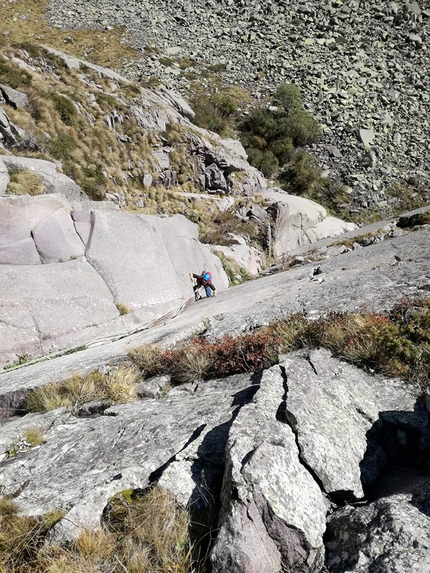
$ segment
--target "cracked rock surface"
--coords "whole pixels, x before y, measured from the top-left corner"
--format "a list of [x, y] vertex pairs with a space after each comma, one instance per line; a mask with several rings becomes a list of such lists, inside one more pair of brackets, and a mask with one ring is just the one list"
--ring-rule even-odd
[[[210, 554], [213, 570], [222, 573], [277, 573], [282, 569], [308, 573], [323, 573], [325, 564], [331, 572], [384, 573], [388, 571], [425, 573], [428, 567], [430, 481], [428, 475], [416, 476], [412, 488], [403, 480], [400, 491], [370, 494], [375, 498], [363, 506], [343, 506], [343, 500], [332, 495], [337, 487], [360, 496], [358, 472], [372, 461], [372, 446], [387, 450], [385, 459], [377, 468], [373, 480], [385, 480], [384, 466], [405, 461], [395, 455], [387, 461], [396, 449], [404, 447], [407, 433], [416, 443], [413, 456], [421, 443], [421, 457], [429, 459], [430, 449], [428, 414], [414, 392], [403, 387], [399, 381], [371, 376], [330, 356], [326, 351], [315, 350], [308, 355], [300, 351], [284, 356], [279, 364], [259, 374], [243, 374], [176, 387], [161, 399], [148, 399], [104, 409], [101, 415], [77, 417], [61, 408], [45, 414], [31, 414], [2, 423], [0, 482], [4, 494], [12, 496], [24, 514], [37, 515], [58, 507], [68, 512], [52, 531], [52, 540], [63, 541], [75, 538], [81, 528], [99, 528], [104, 509], [113, 495], [127, 489], [143, 490], [154, 483], [169, 489], [180, 503], [198, 511], [219, 511], [216, 540]], [[31, 427], [43, 430], [44, 444], [7, 458], [11, 444], [17, 443]], [[387, 435], [377, 429], [383, 417], [393, 430]], [[378, 430], [375, 437], [368, 429]]]

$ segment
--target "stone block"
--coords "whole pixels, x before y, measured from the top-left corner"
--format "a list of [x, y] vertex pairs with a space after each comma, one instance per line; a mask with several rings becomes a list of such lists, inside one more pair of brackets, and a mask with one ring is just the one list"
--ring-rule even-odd
[[85, 252], [85, 248], [83, 243], [76, 231], [71, 218], [63, 207], [42, 221], [34, 228], [32, 233], [35, 244], [41, 259], [44, 264], [68, 261], [72, 258], [76, 258], [82, 256]]
[[87, 248], [90, 239], [93, 227], [94, 221], [94, 216], [91, 212], [83, 211], [73, 211], [71, 214], [74, 224], [77, 233], [84, 244]]

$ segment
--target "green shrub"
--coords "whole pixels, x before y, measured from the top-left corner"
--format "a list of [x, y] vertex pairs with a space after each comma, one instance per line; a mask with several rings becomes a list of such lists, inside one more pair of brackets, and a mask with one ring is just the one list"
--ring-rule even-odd
[[317, 186], [323, 187], [324, 183], [320, 177], [322, 170], [317, 165], [314, 156], [302, 150], [298, 150], [294, 154], [281, 173], [280, 177], [283, 182], [288, 184], [288, 188], [298, 195], [305, 195], [312, 199], [314, 192]]
[[74, 105], [72, 101], [68, 98], [60, 94], [52, 93], [50, 98], [53, 100], [55, 109], [59, 114], [62, 121], [67, 125], [72, 125], [74, 119], [77, 113]]
[[255, 223], [248, 221], [243, 221], [236, 216], [232, 211], [220, 212], [211, 216], [210, 221], [203, 220], [201, 226], [199, 216], [195, 222], [199, 223], [202, 231], [199, 239], [202, 243], [226, 246], [230, 246], [237, 243], [229, 234], [232, 233], [248, 237], [249, 241], [258, 239], [260, 231], [258, 227]]
[[31, 77], [30, 73], [18, 67], [16, 67], [0, 56], [0, 74], [1, 82], [9, 87], [14, 89], [18, 89], [26, 86], [30, 86], [31, 82]]
[[312, 143], [316, 140], [320, 133], [320, 127], [317, 121], [303, 108], [300, 90], [297, 85], [283, 83], [278, 88], [274, 96], [274, 101], [276, 108], [263, 107], [255, 108], [251, 113], [248, 118], [243, 121], [240, 127], [240, 138], [248, 154], [250, 162], [261, 170], [267, 177], [272, 175], [286, 162], [294, 157], [294, 148]]

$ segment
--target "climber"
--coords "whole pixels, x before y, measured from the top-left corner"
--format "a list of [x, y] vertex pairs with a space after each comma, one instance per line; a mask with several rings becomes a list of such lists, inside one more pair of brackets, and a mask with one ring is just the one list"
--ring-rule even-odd
[[202, 298], [199, 292], [200, 287], [204, 286], [207, 297], [217, 296], [217, 292], [215, 287], [212, 281], [212, 274], [208, 271], [204, 270], [200, 275], [189, 272], [190, 278], [193, 282], [196, 281], [196, 284], [194, 284], [193, 288], [195, 296], [195, 300]]

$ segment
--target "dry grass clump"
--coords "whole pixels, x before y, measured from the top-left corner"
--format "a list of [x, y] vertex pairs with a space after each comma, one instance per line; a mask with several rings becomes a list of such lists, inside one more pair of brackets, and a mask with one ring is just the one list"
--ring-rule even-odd
[[105, 399], [118, 403], [124, 403], [136, 399], [135, 388], [140, 376], [136, 368], [125, 365], [120, 365], [105, 374], [95, 371], [87, 375], [75, 374], [61, 383], [55, 382], [31, 391], [27, 398], [27, 408], [31, 411], [50, 411], [60, 407], [65, 407], [74, 413], [84, 404], [94, 400]]
[[77, 540], [66, 546], [44, 544], [48, 532], [56, 522], [64, 516], [63, 512], [55, 511], [37, 518], [19, 517], [17, 504], [7, 498], [0, 499], [0, 571], [10, 573], [124, 573], [196, 573], [198, 566], [193, 563], [189, 532], [190, 520], [188, 512], [178, 504], [169, 492], [159, 487], [153, 487], [140, 497], [130, 493], [115, 496], [107, 510], [103, 528], [96, 531], [83, 531]]
[[131, 311], [129, 307], [126, 304], [119, 302], [115, 304], [117, 305], [116, 306], [121, 315], [126, 315], [131, 313]]
[[38, 195], [46, 193], [46, 188], [42, 181], [41, 177], [36, 173], [30, 170], [24, 169], [26, 170], [12, 170], [9, 172], [10, 176], [10, 181], [5, 192], [14, 195], [19, 195], [28, 194], [32, 196]]
[[23, 435], [18, 436], [14, 442], [10, 446], [7, 452], [9, 458], [14, 456], [19, 453], [26, 452], [44, 443], [43, 431], [37, 428], [32, 428], [27, 430]]
[[397, 376], [409, 381], [427, 385], [430, 381], [430, 298], [411, 300], [405, 299], [398, 304], [385, 316], [376, 313], [364, 312], [354, 314], [333, 312], [316, 320], [310, 320], [302, 313], [293, 315], [286, 320], [273, 323], [250, 334], [237, 337], [225, 336], [212, 343], [204, 339], [195, 338], [177, 348], [164, 350], [154, 346], [135, 347], [129, 354], [133, 362], [142, 370], [145, 377], [169, 373], [173, 383], [227, 376], [235, 373], [262, 370], [276, 363], [279, 354], [303, 348], [325, 347], [337, 356], [370, 371], [377, 371], [390, 376]]
[[44, 571], [37, 568], [38, 555], [44, 543], [49, 530], [64, 516], [64, 512], [55, 510], [44, 515], [36, 517], [27, 517], [19, 516], [18, 507], [14, 501], [7, 497], [3, 497], [0, 501], [0, 571], [7, 573], [32, 573], [36, 571]]

